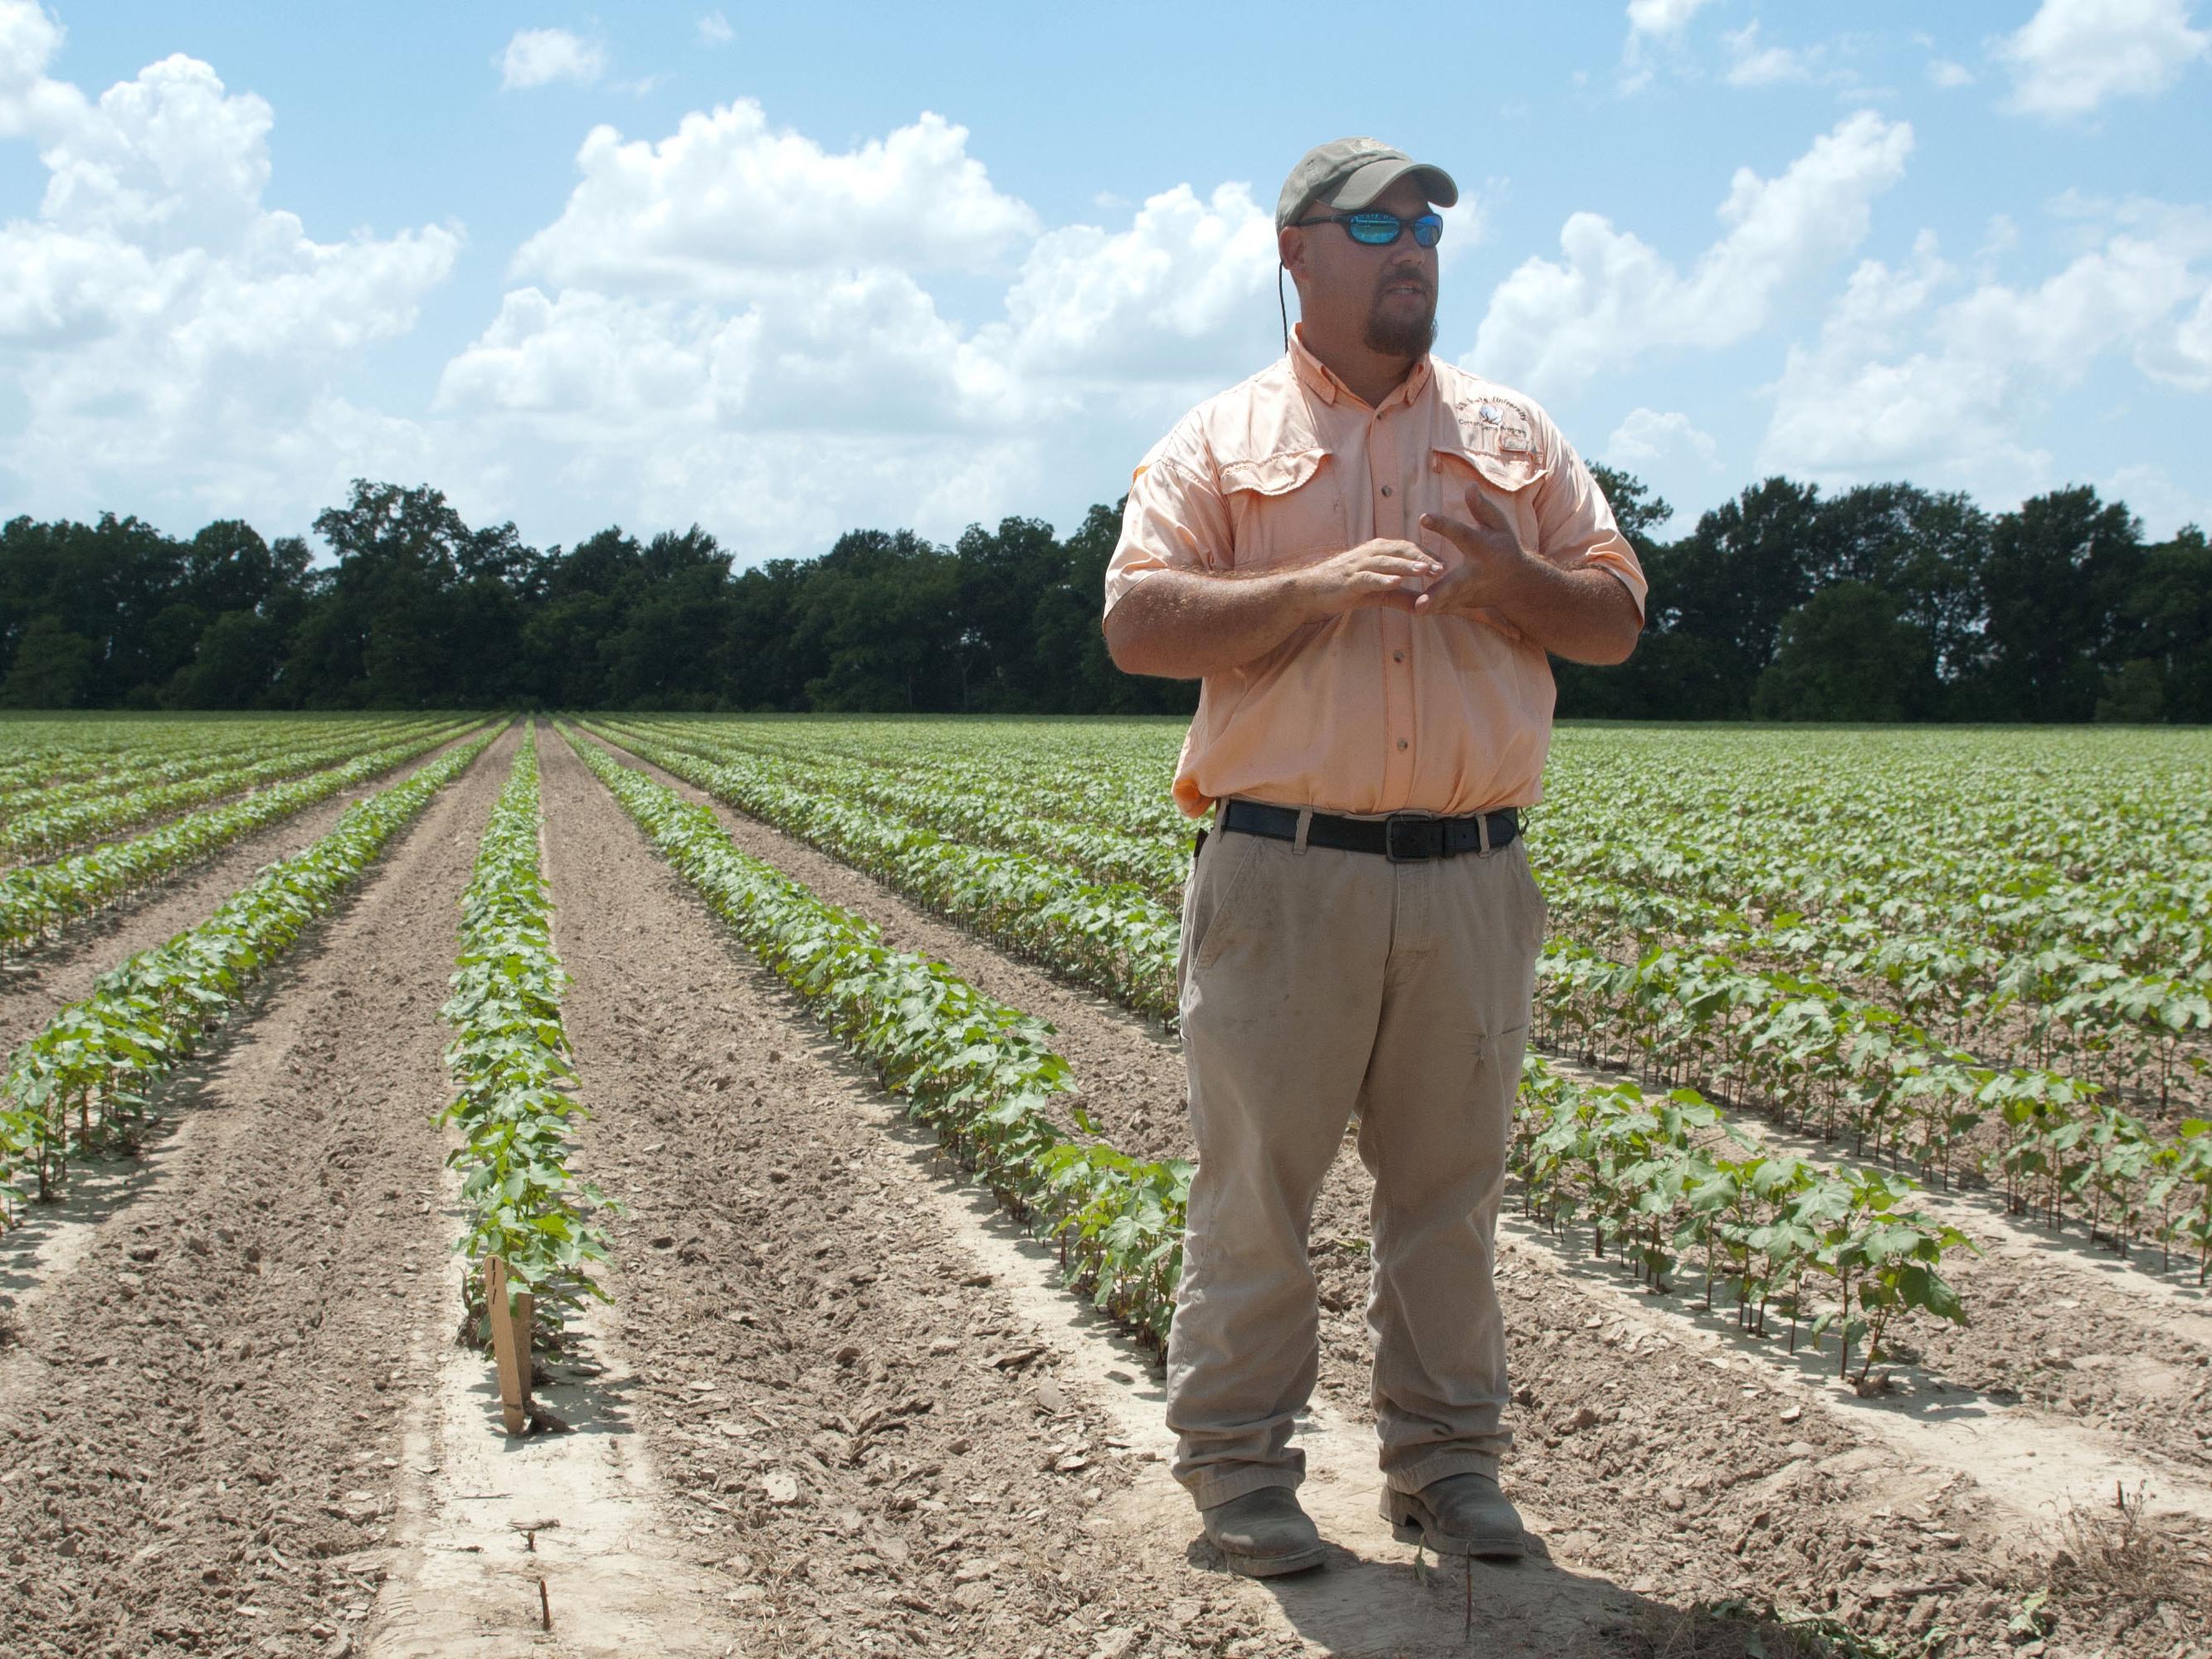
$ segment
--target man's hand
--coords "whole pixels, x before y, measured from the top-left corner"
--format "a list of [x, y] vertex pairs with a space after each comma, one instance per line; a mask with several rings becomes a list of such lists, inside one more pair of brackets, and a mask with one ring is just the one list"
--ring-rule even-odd
[[1114, 663], [1124, 672], [1179, 678], [1201, 678], [1236, 669], [1276, 648], [1299, 629], [1361, 608], [1391, 607], [1408, 611], [1441, 568], [1438, 560], [1409, 542], [1376, 539], [1305, 566], [1218, 574], [1172, 568], [1156, 569], [1128, 590], [1103, 620], [1106, 642]]
[[1314, 621], [1358, 609], [1381, 607], [1412, 611], [1443, 570], [1440, 562], [1416, 544], [1401, 539], [1376, 538], [1293, 572]]
[[1632, 652], [1642, 626], [1641, 612], [1632, 591], [1606, 569], [1586, 563], [1562, 567], [1524, 543], [1511, 515], [1476, 483], [1466, 494], [1470, 521], [1440, 514], [1424, 514], [1421, 526], [1446, 538], [1463, 556], [1463, 563], [1431, 584], [1413, 605], [1415, 615], [1477, 617], [1507, 625], [1509, 632], [1556, 656], [1577, 662], [1603, 665], [1621, 662]]
[[1469, 615], [1485, 609], [1504, 611], [1528, 589], [1530, 566], [1539, 562], [1534, 550], [1523, 545], [1513, 516], [1492, 501], [1480, 483], [1469, 486], [1465, 498], [1471, 521], [1437, 514], [1423, 514], [1420, 526], [1442, 536], [1463, 555], [1464, 562], [1429, 586], [1412, 607], [1417, 615]]

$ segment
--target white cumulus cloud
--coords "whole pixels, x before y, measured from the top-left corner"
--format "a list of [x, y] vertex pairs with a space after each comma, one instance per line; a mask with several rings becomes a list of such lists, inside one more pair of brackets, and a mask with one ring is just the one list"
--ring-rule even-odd
[[1695, 14], [1712, 0], [1629, 0], [1626, 9], [1632, 33], [1642, 35], [1673, 35], [1680, 33]]
[[2145, 374], [2191, 390], [2212, 388], [2212, 354], [2204, 354], [2212, 282], [2203, 267], [2212, 256], [2212, 236], [2199, 215], [2150, 212], [2116, 215], [2100, 244], [2030, 287], [1980, 279], [1969, 287], [1924, 234], [1910, 264], [1894, 270], [1877, 260], [1863, 263], [1813, 345], [1792, 348], [1776, 389], [1776, 406], [1762, 447], [1760, 466], [1839, 482], [1910, 472], [2008, 498], [2050, 486], [2051, 459], [2031, 437], [2032, 427], [2101, 362], [2121, 356]]
[[701, 15], [696, 21], [696, 34], [701, 42], [709, 46], [726, 45], [734, 39], [734, 30], [723, 11], [717, 9]]
[[461, 239], [446, 227], [319, 243], [294, 214], [265, 205], [271, 109], [258, 95], [230, 94], [210, 65], [180, 55], [162, 59], [94, 99], [46, 73], [63, 37], [44, 12], [22, 0], [0, 0], [0, 131], [34, 143], [47, 177], [37, 216], [0, 222], [0, 369], [12, 376], [25, 404], [22, 422], [0, 443], [0, 466], [56, 496], [126, 482], [133, 492], [168, 492], [182, 472], [212, 507], [235, 510], [297, 462], [296, 440], [321, 417], [339, 371], [368, 347], [411, 329], [421, 299], [450, 274]]
[[2212, 286], [2208, 286], [2193, 309], [2178, 323], [2169, 338], [2147, 343], [2140, 360], [2144, 370], [2157, 378], [2193, 391], [2212, 390]]
[[986, 331], [982, 339], [1024, 379], [1160, 379], [1194, 383], [1251, 367], [1250, 335], [1231, 324], [1274, 309], [1267, 298], [1278, 263], [1273, 210], [1261, 208], [1245, 184], [1229, 184], [1203, 199], [1186, 184], [1145, 201], [1125, 231], [1078, 225], [1051, 231], [1036, 242], [1006, 299], [1006, 322]]
[[796, 131], [772, 128], [760, 103], [750, 98], [684, 118], [676, 132], [658, 142], [625, 139], [605, 125], [588, 133], [576, 159], [582, 177], [558, 220], [526, 241], [514, 262], [517, 276], [544, 277], [556, 284], [732, 299], [783, 275], [829, 264], [889, 264], [913, 269], [994, 270], [1012, 247], [1035, 237], [1038, 221], [1024, 203], [1000, 192], [966, 148], [967, 130], [926, 112], [916, 123], [840, 154]]
[[2006, 106], [2018, 112], [2057, 118], [2087, 115], [2112, 98], [2154, 96], [2173, 84], [2188, 66], [2212, 49], [2212, 34], [2192, 28], [2184, 0], [2045, 0], [2027, 23], [1996, 44], [1994, 55], [2013, 72], [2014, 86]]
[[1698, 428], [1686, 413], [1638, 407], [1629, 413], [1607, 440], [1602, 457], [1608, 461], [1630, 465], [1642, 465], [1684, 458], [1692, 459], [1709, 468], [1717, 467], [1717, 444], [1711, 435]]
[[599, 80], [607, 69], [605, 49], [563, 28], [518, 29], [493, 62], [501, 70], [502, 90], [527, 89], [563, 80], [586, 86]]
[[1530, 258], [1506, 277], [1493, 293], [1466, 366], [1550, 398], [1571, 395], [1594, 377], [1656, 350], [1716, 348], [1733, 343], [1765, 326], [1784, 292], [1827, 267], [1864, 239], [1874, 198], [1901, 179], [1913, 139], [1910, 125], [1863, 111], [1847, 117], [1772, 180], [1741, 167], [1718, 213], [1728, 231], [1685, 273], [1640, 238], [1592, 212], [1571, 214], [1560, 232], [1562, 260]]
[[1741, 29], [1722, 36], [1731, 59], [1725, 76], [1729, 84], [1742, 87], [1756, 87], [1811, 80], [1813, 74], [1811, 55], [1806, 52], [1775, 45], [1762, 45], [1759, 40], [1759, 23], [1755, 18]]
[[1654, 60], [1683, 61], [1681, 38], [1692, 17], [1711, 0], [1630, 0], [1626, 10], [1630, 27], [1623, 50], [1620, 76], [1620, 90], [1632, 94], [1649, 84], [1655, 76]]
[[[1172, 186], [1097, 223], [1041, 230], [1025, 205], [994, 190], [959, 129], [933, 117], [838, 154], [770, 124], [750, 103], [687, 118], [657, 143], [593, 133], [579, 163], [585, 178], [558, 220], [526, 244], [516, 269], [537, 280], [508, 292], [493, 324], [444, 368], [434, 413], [491, 453], [535, 455], [528, 477], [541, 497], [600, 490], [596, 511], [645, 522], [702, 520], [735, 535], [749, 555], [814, 551], [853, 522], [913, 523], [933, 535], [1026, 506], [1077, 477], [1112, 490], [1149, 444], [1193, 402], [1262, 364], [1277, 350], [1273, 216], [1245, 183]], [[993, 260], [1008, 283], [996, 315], [971, 326], [946, 317], [921, 279], [933, 267], [989, 273]], [[1480, 212], [1470, 200], [1454, 223], [1472, 240]], [[487, 490], [490, 511], [516, 510]]]

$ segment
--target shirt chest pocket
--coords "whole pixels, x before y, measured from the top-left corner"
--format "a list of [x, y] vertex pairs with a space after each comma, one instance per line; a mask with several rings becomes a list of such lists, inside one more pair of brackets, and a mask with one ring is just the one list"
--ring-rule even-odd
[[[1528, 429], [1485, 421], [1472, 411], [1450, 410], [1440, 422], [1430, 459], [1436, 479], [1437, 512], [1465, 520], [1470, 517], [1466, 498], [1469, 488], [1479, 485], [1490, 501], [1516, 520], [1526, 548], [1538, 550], [1537, 488], [1551, 471], [1550, 461], [1535, 449]], [[1425, 531], [1419, 536], [1422, 546], [1442, 554], [1449, 547], [1440, 535]]]
[[1261, 569], [1310, 564], [1343, 550], [1348, 544], [1346, 512], [1336, 467], [1327, 450], [1316, 448], [1286, 449], [1261, 458], [1220, 460], [1218, 474], [1234, 540], [1234, 568]]

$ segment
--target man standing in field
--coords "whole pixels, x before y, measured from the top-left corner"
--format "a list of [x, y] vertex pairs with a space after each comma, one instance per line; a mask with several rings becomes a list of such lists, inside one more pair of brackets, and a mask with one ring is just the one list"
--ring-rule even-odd
[[1593, 664], [1624, 660], [1641, 629], [1644, 577], [1584, 464], [1533, 401], [1432, 357], [1440, 216], [1458, 198], [1449, 176], [1370, 138], [1346, 138], [1311, 149], [1291, 172], [1277, 206], [1279, 253], [1299, 294], [1302, 319], [1284, 359], [1187, 415], [1138, 467], [1106, 582], [1105, 638], [1124, 671], [1204, 682], [1173, 787], [1186, 813], [1219, 809], [1186, 886], [1179, 975], [1191, 1119], [1198, 1154], [1168, 1367], [1168, 1420], [1179, 1437], [1175, 1471], [1232, 1568], [1260, 1577], [1316, 1565], [1322, 1542], [1295, 1496], [1304, 1465], [1289, 1435], [1318, 1375], [1318, 1310], [1306, 1243], [1316, 1196], [1355, 1108], [1361, 1157], [1375, 1177], [1370, 1322], [1384, 1513], [1401, 1538], [1450, 1555], [1519, 1556], [1526, 1540], [1498, 1480], [1508, 1388], [1503, 1322], [1493, 1281], [1493, 1238], [1545, 905], [1529, 872], [1516, 810], [1537, 801], [1554, 696], [1546, 653]]

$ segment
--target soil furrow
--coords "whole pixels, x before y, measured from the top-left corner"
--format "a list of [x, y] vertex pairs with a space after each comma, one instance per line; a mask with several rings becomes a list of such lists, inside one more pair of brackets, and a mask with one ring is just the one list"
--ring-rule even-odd
[[720, 1564], [741, 1652], [1168, 1655], [1236, 1642], [1247, 1655], [1302, 1652], [1249, 1586], [1186, 1560], [1197, 1526], [1124, 1531], [1107, 1518], [1150, 1468], [1122, 1445], [1111, 1407], [1071, 1374], [1009, 1290], [935, 1214], [909, 1141], [885, 1133], [880, 1095], [679, 883], [562, 744], [544, 745], [549, 845], [574, 986], [564, 1009], [593, 1116], [582, 1144], [590, 1176], [629, 1206], [613, 1224], [624, 1279], [621, 1338], [639, 1367], [634, 1414], [671, 1477], [677, 1520], [699, 1559]]
[[[1563, 1528], [1553, 1540], [1561, 1559], [1614, 1576], [1637, 1591], [1675, 1601], [1746, 1595], [1849, 1614], [1860, 1628], [1902, 1637], [1941, 1620], [1972, 1637], [1996, 1642], [2023, 1595], [2038, 1586], [2056, 1545], [2051, 1522], [2074, 1505], [2110, 1505], [2110, 1493], [2052, 1483], [2044, 1516], [1995, 1508], [1968, 1471], [1974, 1451], [1936, 1421], [1900, 1419], [1863, 1432], [1815, 1389], [1784, 1401], [1770, 1361], [1725, 1376], [1695, 1325], [1672, 1315], [1657, 1328], [1632, 1328], [1601, 1286], [1581, 1285], [1548, 1242], [1528, 1233], [1502, 1253], [1521, 1448], [1507, 1467]], [[921, 910], [863, 874], [717, 803], [737, 844], [806, 884], [823, 898], [871, 917], [895, 947], [937, 956], [988, 994], [1054, 1022], [1088, 1109], [1115, 1146], [1137, 1156], [1188, 1155], [1180, 1054], [1159, 1030]], [[1347, 1145], [1316, 1208], [1314, 1261], [1322, 1302], [1321, 1395], [1346, 1413], [1364, 1409], [1369, 1346], [1364, 1323], [1369, 1178]], [[2166, 1654], [2174, 1647], [2153, 1598], [2083, 1594], [2069, 1609], [2112, 1653]], [[2186, 1514], [2158, 1516], [2191, 1606], [2212, 1607], [2212, 1534]], [[645, 769], [694, 799], [708, 798], [657, 769]], [[2054, 1437], [2075, 1432], [2062, 1418], [2040, 1420]], [[1927, 1555], [1942, 1563], [1941, 1575], [1916, 1565]], [[2198, 1637], [2212, 1636], [2212, 1621], [2195, 1614]]]
[[456, 907], [516, 738], [510, 732], [441, 793], [282, 970], [216, 1054], [166, 1093], [169, 1130], [149, 1155], [146, 1175], [31, 1304], [0, 1366], [0, 1425], [9, 1437], [0, 1503], [0, 1650], [32, 1656], [335, 1652], [368, 1610], [385, 1565], [404, 1407], [429, 1379], [407, 1356], [425, 1324], [450, 1324], [439, 1196], [444, 1032], [435, 1021], [452, 957]]

